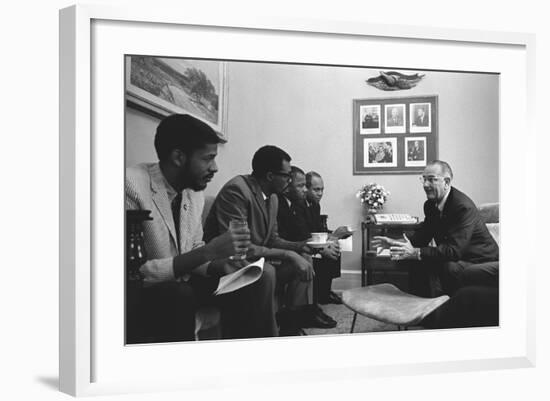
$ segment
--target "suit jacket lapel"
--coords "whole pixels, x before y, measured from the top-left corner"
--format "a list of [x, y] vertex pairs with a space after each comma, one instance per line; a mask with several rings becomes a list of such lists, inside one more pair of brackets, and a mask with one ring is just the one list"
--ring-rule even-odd
[[278, 204], [278, 198], [275, 194], [271, 194], [269, 198], [269, 203], [270, 207], [269, 211], [265, 206], [265, 201], [264, 204], [264, 209], [266, 212], [267, 219], [266, 222], [267, 227], [268, 237], [271, 237], [272, 231], [273, 233], [274, 226], [277, 220]]
[[[243, 176], [243, 178], [249, 187], [254, 195], [254, 198], [258, 205], [262, 213], [267, 228], [269, 232], [269, 216], [264, 198], [263, 193], [259, 184], [254, 177], [250, 176]], [[270, 203], [273, 204], [273, 197], [270, 198]]]
[[449, 194], [447, 198], [442, 211], [441, 212], [441, 217], [442, 219], [446, 219], [446, 217], [448, 214], [449, 209], [451, 206], [453, 201], [454, 189], [455, 188], [451, 187], [450, 190]]
[[179, 248], [177, 245], [177, 239], [173, 215], [172, 213], [170, 201], [169, 201], [166, 187], [164, 183], [164, 178], [157, 163], [148, 170], [151, 178], [151, 187], [153, 194], [152, 199], [169, 231], [177, 250]]

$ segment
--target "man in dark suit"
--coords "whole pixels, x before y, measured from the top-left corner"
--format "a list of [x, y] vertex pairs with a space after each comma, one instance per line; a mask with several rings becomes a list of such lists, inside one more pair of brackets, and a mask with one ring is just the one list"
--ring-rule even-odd
[[416, 110], [417, 111], [415, 117], [413, 125], [416, 126], [420, 127], [424, 127], [428, 126], [428, 117], [424, 108], [419, 106]]
[[[329, 303], [338, 304], [342, 303], [340, 296], [331, 290], [332, 282], [333, 278], [340, 277], [341, 271], [341, 261], [339, 255], [337, 259], [333, 259], [330, 248], [321, 252], [321, 258], [314, 259], [314, 268], [315, 272], [314, 291], [316, 297], [316, 301], [321, 304], [325, 304]], [[326, 227], [326, 221], [322, 221], [320, 210], [320, 202], [324, 193], [324, 183], [322, 177], [317, 172], [311, 171], [306, 174], [306, 220], [311, 232], [328, 231], [328, 227]], [[329, 237], [335, 240], [348, 238], [352, 234], [344, 225], [331, 232]]]
[[397, 107], [391, 107], [390, 110], [390, 115], [388, 119], [387, 125], [391, 127], [394, 126], [402, 126], [403, 124], [403, 116], [401, 111], [402, 110]]
[[[282, 293], [282, 304], [289, 308], [312, 304], [312, 289], [313, 269], [310, 252], [305, 241], [292, 242], [279, 237], [277, 223], [278, 199], [276, 195], [282, 193], [291, 181], [290, 155], [278, 147], [268, 145], [261, 148], [254, 154], [252, 162], [252, 174], [237, 176], [227, 182], [217, 195], [205, 222], [204, 239], [208, 242], [228, 229], [230, 221], [234, 219], [246, 220], [249, 226], [251, 243], [248, 248], [247, 260], [255, 260], [263, 256], [270, 261], [276, 261], [277, 293]], [[317, 317], [311, 316], [312, 322], [308, 322], [317, 327], [327, 327]], [[281, 334], [291, 334], [285, 332], [281, 329]]]
[[[404, 242], [381, 236], [374, 237], [373, 246], [389, 247], [393, 259], [415, 259], [421, 261], [418, 267], [411, 268], [410, 275], [412, 291], [422, 296], [432, 296], [442, 292], [452, 295], [461, 287], [472, 285], [498, 286], [498, 270], [499, 248], [483, 222], [476, 206], [469, 197], [451, 185], [453, 173], [447, 162], [437, 160], [428, 164], [423, 173], [422, 180], [427, 199], [424, 205], [425, 220], [410, 240], [404, 234]], [[431, 288], [426, 286], [427, 278], [433, 279]], [[427, 246], [434, 239], [436, 246]]]
[[291, 170], [292, 181], [284, 192], [278, 195], [278, 204], [279, 204], [277, 217], [278, 231], [280, 237], [290, 241], [306, 241], [310, 239], [311, 230], [305, 212], [305, 204], [306, 184], [305, 173], [298, 167], [292, 165]]
[[369, 109], [365, 115], [362, 124], [362, 128], [366, 129], [371, 128], [379, 128], [379, 117], [376, 111], [370, 111]]
[[[320, 227], [316, 227], [312, 225], [313, 220], [306, 205], [306, 177], [304, 171], [293, 165], [291, 171], [292, 181], [284, 193], [278, 195], [279, 199], [279, 208], [277, 217], [279, 234], [282, 238], [293, 241], [299, 241], [310, 240], [312, 232], [320, 232]], [[321, 257], [326, 261], [328, 261], [339, 264], [340, 249], [337, 241], [331, 241], [327, 247], [321, 249], [313, 256], [313, 263], [315, 272], [313, 292], [314, 306], [318, 315], [330, 325], [336, 327], [336, 322], [331, 317], [325, 314], [317, 304], [319, 283], [319, 277], [323, 275], [318, 272]]]
[[411, 161], [423, 160], [424, 159], [424, 155], [423, 150], [420, 146], [420, 142], [415, 140], [413, 145], [410, 149], [408, 153], [408, 160]]

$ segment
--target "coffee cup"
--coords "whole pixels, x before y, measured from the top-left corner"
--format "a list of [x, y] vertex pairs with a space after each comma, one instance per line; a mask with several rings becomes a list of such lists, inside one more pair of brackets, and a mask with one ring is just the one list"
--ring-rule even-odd
[[328, 233], [324, 232], [321, 232], [317, 233], [311, 233], [312, 241], [316, 243], [326, 243], [328, 238]]

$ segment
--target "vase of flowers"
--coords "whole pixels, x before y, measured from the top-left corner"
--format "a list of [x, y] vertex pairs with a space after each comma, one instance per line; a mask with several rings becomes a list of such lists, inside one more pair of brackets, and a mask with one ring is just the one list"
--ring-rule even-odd
[[382, 210], [385, 204], [390, 193], [384, 187], [379, 184], [374, 183], [370, 183], [365, 185], [358, 191], [356, 195], [360, 200], [366, 212], [367, 216], [374, 214]]

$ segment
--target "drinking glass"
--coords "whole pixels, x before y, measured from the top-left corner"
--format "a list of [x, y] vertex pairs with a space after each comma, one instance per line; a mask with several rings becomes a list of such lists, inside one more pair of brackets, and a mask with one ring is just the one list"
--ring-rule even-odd
[[[229, 228], [230, 231], [237, 231], [243, 229], [243, 228], [248, 229], [248, 224], [246, 220], [241, 220], [235, 219], [230, 221]], [[231, 260], [243, 260], [246, 258], [246, 254], [247, 250], [243, 249], [244, 250], [239, 250], [235, 255], [231, 256], [230, 257]]]

